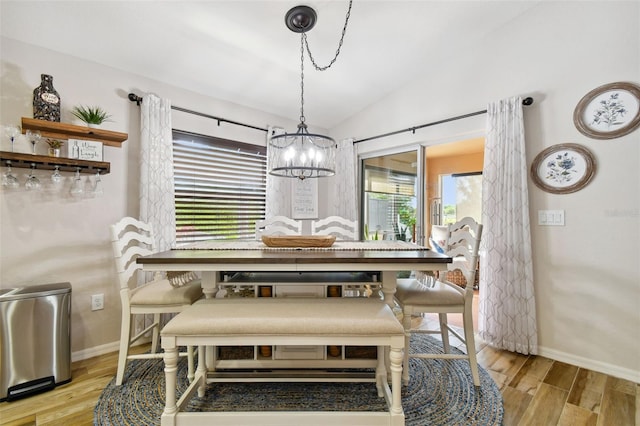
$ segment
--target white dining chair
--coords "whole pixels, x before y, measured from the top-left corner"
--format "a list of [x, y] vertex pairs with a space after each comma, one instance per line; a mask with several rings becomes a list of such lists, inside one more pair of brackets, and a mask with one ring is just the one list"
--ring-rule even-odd
[[[455, 359], [468, 359], [475, 387], [480, 385], [475, 346], [472, 313], [472, 306], [474, 293], [473, 286], [477, 266], [479, 246], [482, 233], [482, 225], [471, 218], [466, 217], [448, 226], [446, 242], [446, 254], [454, 259], [448, 266], [448, 272], [441, 272], [438, 279], [417, 280], [413, 278], [397, 280], [396, 300], [403, 312], [403, 325], [405, 329], [405, 357], [403, 367], [403, 381], [409, 382], [409, 358], [432, 359], [436, 358]], [[411, 333], [441, 334], [444, 353], [412, 353], [409, 345]], [[412, 315], [424, 313], [439, 313], [439, 329], [412, 328]], [[463, 336], [447, 324], [448, 313], [461, 313], [463, 317]], [[452, 354], [450, 350], [449, 332], [466, 344], [466, 354]], [[464, 288], [447, 280], [447, 273], [458, 270], [465, 276], [467, 284]]]
[[256, 239], [260, 240], [262, 235], [286, 235], [300, 235], [302, 231], [302, 223], [300, 222], [285, 216], [274, 216], [264, 220], [256, 221], [255, 228], [256, 226]]
[[[110, 227], [112, 245], [119, 282], [122, 312], [120, 341], [116, 384], [121, 386], [128, 360], [133, 359], [162, 358], [163, 354], [157, 352], [161, 325], [161, 314], [171, 314], [180, 312], [202, 297], [200, 280], [179, 283], [174, 285], [160, 273], [156, 273], [153, 280], [138, 286], [138, 271], [142, 270], [142, 265], [136, 263], [136, 258], [155, 253], [155, 242], [151, 225], [130, 217], [125, 217]], [[130, 354], [130, 346], [150, 331], [152, 331], [151, 354]], [[132, 316], [153, 314], [153, 323], [131, 338]], [[189, 357], [188, 374], [190, 381], [193, 377], [193, 348], [188, 348], [186, 352], [181, 354]]]
[[311, 226], [312, 230], [312, 235], [334, 235], [337, 240], [358, 240], [358, 222], [350, 220], [340, 216], [331, 216], [312, 222]]

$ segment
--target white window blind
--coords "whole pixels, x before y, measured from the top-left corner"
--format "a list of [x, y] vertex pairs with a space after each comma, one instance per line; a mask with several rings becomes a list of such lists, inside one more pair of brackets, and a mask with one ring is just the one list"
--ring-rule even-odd
[[255, 235], [255, 222], [265, 218], [266, 182], [266, 148], [259, 146], [173, 130], [173, 141], [176, 221], [176, 244], [215, 239], [253, 239]]

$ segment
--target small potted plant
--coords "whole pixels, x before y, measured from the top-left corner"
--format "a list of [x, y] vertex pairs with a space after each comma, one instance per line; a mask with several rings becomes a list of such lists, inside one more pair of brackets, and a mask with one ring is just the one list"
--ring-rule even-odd
[[79, 119], [87, 124], [88, 127], [96, 127], [103, 123], [103, 122], [110, 121], [111, 115], [109, 114], [99, 106], [86, 106], [81, 105], [73, 107], [71, 111], [72, 114]]
[[60, 157], [60, 150], [64, 143], [64, 141], [57, 139], [53, 139], [49, 138], [45, 140], [47, 141], [46, 142], [49, 146], [48, 152], [49, 156], [56, 157]]

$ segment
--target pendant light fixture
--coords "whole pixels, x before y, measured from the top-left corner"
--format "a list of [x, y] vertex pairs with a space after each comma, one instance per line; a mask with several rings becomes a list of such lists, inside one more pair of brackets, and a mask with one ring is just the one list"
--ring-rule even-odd
[[332, 138], [322, 135], [309, 133], [305, 122], [304, 107], [304, 65], [305, 47], [316, 70], [323, 71], [329, 68], [336, 60], [340, 52], [350, 15], [352, 0], [350, 0], [341, 38], [335, 56], [327, 66], [321, 67], [317, 65], [311, 53], [307, 40], [306, 33], [313, 28], [317, 20], [317, 15], [314, 9], [308, 6], [297, 6], [289, 10], [285, 16], [285, 25], [292, 31], [301, 34], [301, 95], [300, 122], [295, 133], [286, 133], [270, 137], [268, 147], [268, 159], [270, 167], [269, 174], [276, 176], [304, 179], [331, 176], [335, 174], [336, 144]]

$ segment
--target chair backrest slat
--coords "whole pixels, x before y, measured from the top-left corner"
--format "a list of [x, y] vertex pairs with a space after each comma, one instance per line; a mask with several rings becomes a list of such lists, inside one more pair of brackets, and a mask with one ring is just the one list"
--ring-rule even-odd
[[341, 240], [358, 240], [358, 222], [354, 221], [338, 216], [330, 216], [313, 222], [312, 223], [312, 235], [332, 235]]
[[274, 216], [274, 217], [256, 222], [256, 239], [260, 239], [260, 235], [300, 235], [302, 231], [302, 223], [293, 219], [283, 216]]
[[155, 252], [155, 240], [153, 234], [153, 230], [151, 225], [130, 217], [125, 217], [116, 223], [110, 226], [111, 238], [112, 246], [121, 289], [129, 288], [130, 279], [135, 275], [138, 270], [142, 269], [142, 265], [136, 263], [136, 259], [141, 256], [152, 254]]
[[[465, 217], [457, 222], [448, 226], [446, 246], [446, 254], [455, 259], [448, 267], [448, 272], [459, 270], [464, 276], [467, 284], [466, 288], [470, 291], [473, 287], [478, 263], [478, 255], [483, 226], [470, 217]], [[446, 274], [441, 279], [446, 279]]]

